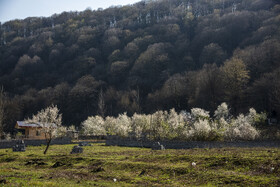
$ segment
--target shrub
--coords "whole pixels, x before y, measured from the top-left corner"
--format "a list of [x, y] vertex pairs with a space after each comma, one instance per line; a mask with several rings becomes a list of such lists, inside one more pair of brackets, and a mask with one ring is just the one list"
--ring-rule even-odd
[[257, 113], [257, 116], [255, 118], [255, 125], [258, 126], [266, 125], [267, 123], [267, 114], [264, 112], [260, 112], [262, 113]]
[[4, 133], [4, 139], [7, 140], [11, 140], [12, 138], [10, 133]]
[[256, 112], [257, 111], [253, 108], [250, 108], [249, 113], [247, 116], [247, 120], [249, 121], [251, 125], [253, 125], [257, 126], [266, 124], [267, 117], [266, 113], [260, 113], [260, 114]]
[[76, 127], [73, 125], [72, 125], [68, 127], [67, 130], [72, 131], [76, 131]]
[[61, 126], [57, 127], [57, 128], [54, 133], [55, 133], [56, 137], [65, 137], [67, 133], [67, 128], [63, 126]]

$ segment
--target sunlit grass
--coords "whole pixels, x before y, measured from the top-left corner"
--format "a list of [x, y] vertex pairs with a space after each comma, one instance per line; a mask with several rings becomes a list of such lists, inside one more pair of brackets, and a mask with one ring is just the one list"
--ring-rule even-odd
[[[31, 146], [27, 147], [26, 152], [14, 152], [10, 149], [0, 149], [0, 185], [15, 186], [89, 186], [95, 185], [102, 186], [163, 186], [204, 185], [211, 186], [223, 185], [236, 186], [244, 185], [255, 186], [280, 186], [280, 148], [238, 148], [171, 150], [156, 151], [146, 148], [134, 148], [111, 146], [105, 146], [101, 143], [91, 146], [84, 147], [84, 153], [80, 154], [70, 154], [71, 150], [74, 145], [52, 145], [47, 155], [43, 155], [44, 146], [35, 147]], [[192, 166], [193, 161], [196, 165]]]

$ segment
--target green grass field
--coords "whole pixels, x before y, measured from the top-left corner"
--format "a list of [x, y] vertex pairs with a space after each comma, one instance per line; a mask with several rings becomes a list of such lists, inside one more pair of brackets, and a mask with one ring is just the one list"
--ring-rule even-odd
[[[70, 153], [74, 145], [52, 145], [49, 150], [47, 155], [43, 155], [45, 146], [33, 147], [27, 147], [26, 152], [12, 152], [12, 149], [0, 149], [0, 186], [4, 185], [11, 186], [95, 186], [191, 186], [280, 186], [280, 148], [236, 148], [202, 149], [152, 151], [151, 149], [141, 148], [132, 148], [112, 146], [105, 146], [101, 143], [88, 147], [84, 147], [84, 153], [71, 155]], [[195, 166], [191, 165], [194, 161]]]

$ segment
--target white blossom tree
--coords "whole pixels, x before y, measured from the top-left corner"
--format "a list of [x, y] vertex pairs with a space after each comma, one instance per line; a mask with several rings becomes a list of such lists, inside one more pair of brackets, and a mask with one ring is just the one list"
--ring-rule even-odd
[[200, 119], [208, 119], [210, 118], [209, 111], [205, 111], [204, 109], [198, 108], [192, 108], [191, 110], [191, 114], [192, 116], [196, 121]]
[[227, 127], [225, 134], [226, 134], [226, 138], [230, 140], [253, 140], [257, 138], [260, 134], [258, 130], [251, 124], [252, 121], [247, 117], [249, 116], [243, 116], [245, 115], [241, 114], [231, 123], [228, 129]]
[[39, 126], [39, 130], [45, 135], [46, 143], [47, 141], [47, 146], [44, 152], [44, 154], [46, 154], [51, 143], [52, 139], [58, 136], [57, 129], [61, 127], [61, 123], [62, 117], [60, 113], [59, 115], [59, 110], [57, 107], [57, 106], [52, 105], [40, 111], [30, 119], [24, 120], [28, 123], [34, 123], [38, 125]]
[[169, 111], [156, 111], [155, 113], [147, 115], [145, 114], [135, 114], [131, 117], [127, 116], [127, 113], [121, 114], [117, 117], [106, 117], [105, 119], [100, 116], [90, 117], [82, 123], [83, 130], [84, 134], [91, 135], [106, 135], [104, 134], [116, 135], [122, 137], [132, 137], [139, 140], [145, 138], [152, 140], [194, 140], [198, 141], [203, 140], [203, 141], [232, 140], [253, 140], [259, 137], [260, 133], [256, 128], [255, 124], [265, 120], [265, 114], [259, 114], [252, 107], [247, 115], [240, 114], [237, 118], [235, 118], [229, 114], [229, 109], [227, 103], [222, 103], [214, 113], [214, 116], [210, 116], [209, 111], [199, 108], [195, 108], [191, 109], [191, 113], [186, 113], [185, 111], [178, 113], [173, 108]]
[[82, 128], [83, 134], [88, 136], [93, 135], [95, 136], [106, 135], [106, 132], [104, 123], [104, 119], [100, 116], [92, 116], [90, 117], [82, 123]]
[[218, 120], [222, 118], [224, 119], [227, 119], [229, 115], [229, 111], [228, 106], [224, 101], [221, 105], [219, 105], [217, 109], [214, 113], [215, 120], [216, 119]]

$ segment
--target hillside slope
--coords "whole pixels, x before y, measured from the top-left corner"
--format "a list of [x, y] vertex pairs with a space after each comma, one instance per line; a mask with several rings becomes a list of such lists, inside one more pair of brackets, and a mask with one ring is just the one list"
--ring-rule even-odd
[[254, 107], [260, 111], [265, 111], [275, 114], [280, 112], [280, 4], [275, 0], [161, 0], [140, 2], [132, 6], [114, 7], [103, 10], [93, 10], [88, 9], [82, 12], [66, 12], [46, 18], [28, 18], [24, 20], [15, 20], [7, 22], [1, 25], [0, 34], [0, 83], [5, 89], [7, 98], [6, 109], [6, 130], [12, 130], [16, 120], [21, 120], [52, 103], [57, 105], [61, 110], [65, 124], [78, 124], [90, 115], [100, 114], [109, 115], [116, 115], [123, 112], [127, 112], [131, 115], [135, 112], [149, 113], [156, 110], [174, 108], [178, 110], [200, 107], [212, 111], [222, 102], [228, 102], [235, 114], [246, 110], [250, 107]]

